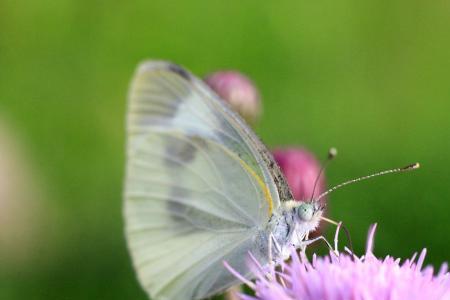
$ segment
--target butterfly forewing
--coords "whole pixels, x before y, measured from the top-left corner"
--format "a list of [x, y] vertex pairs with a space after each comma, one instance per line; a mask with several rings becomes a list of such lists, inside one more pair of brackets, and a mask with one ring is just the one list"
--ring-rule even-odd
[[128, 134], [127, 149], [127, 172], [125, 192], [125, 210], [126, 234], [133, 261], [141, 284], [153, 299], [180, 299], [203, 298], [235, 284], [237, 280], [222, 266], [224, 260], [244, 275], [248, 273], [245, 262], [247, 252], [253, 250], [257, 234], [266, 224], [273, 208], [279, 205], [279, 184], [276, 166], [265, 148], [239, 118], [199, 80], [182, 68], [166, 62], [146, 62], [139, 67], [130, 87], [127, 127]]

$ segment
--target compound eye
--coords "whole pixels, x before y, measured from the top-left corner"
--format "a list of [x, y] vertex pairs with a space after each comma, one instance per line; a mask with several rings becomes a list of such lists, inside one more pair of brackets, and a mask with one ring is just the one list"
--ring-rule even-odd
[[307, 222], [311, 220], [313, 216], [313, 208], [311, 204], [308, 204], [304, 203], [306, 204], [301, 204], [298, 208], [298, 216], [301, 221], [303, 221]]

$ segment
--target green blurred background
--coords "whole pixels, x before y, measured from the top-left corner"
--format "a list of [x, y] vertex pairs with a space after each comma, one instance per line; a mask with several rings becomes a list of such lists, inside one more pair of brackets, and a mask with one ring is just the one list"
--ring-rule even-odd
[[[378, 170], [420, 161], [423, 168], [416, 172], [380, 178], [341, 190], [330, 197], [329, 217], [347, 222], [358, 253], [363, 249], [369, 224], [379, 222], [375, 253], [406, 257], [426, 246], [430, 250], [426, 261], [436, 266], [449, 259], [450, 161], [450, 4], [447, 0], [425, 1], [416, 0], [402, 1], [183, 1], [22, 1], [0, 0], [0, 123], [12, 138], [22, 163], [19, 193], [24, 200], [9, 211], [3, 206], [1, 233], [8, 238], [0, 239], [0, 299], [146, 299], [133, 274], [123, 237], [121, 199], [124, 164], [124, 131], [125, 99], [130, 78], [138, 62], [149, 57], [176, 61], [200, 76], [218, 69], [237, 69], [249, 75], [257, 84], [263, 97], [264, 116], [255, 130], [270, 147], [282, 145], [304, 145], [320, 156], [332, 145], [338, 148], [339, 156], [326, 172], [329, 185]], [[335, 229], [327, 227], [329, 235]]]

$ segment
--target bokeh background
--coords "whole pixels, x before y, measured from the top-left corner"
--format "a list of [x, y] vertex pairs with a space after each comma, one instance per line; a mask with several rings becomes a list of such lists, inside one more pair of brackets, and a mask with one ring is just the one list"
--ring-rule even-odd
[[[147, 58], [160, 58], [175, 61], [201, 76], [218, 69], [238, 69], [250, 76], [257, 84], [263, 97], [264, 115], [255, 130], [269, 146], [303, 145], [322, 157], [330, 146], [338, 147], [339, 156], [326, 172], [329, 185], [375, 171], [419, 161], [423, 167], [416, 172], [379, 178], [338, 191], [329, 198], [329, 217], [345, 221], [351, 232], [356, 251], [363, 251], [368, 225], [377, 221], [376, 254], [407, 257], [424, 247], [430, 249], [426, 262], [436, 265], [449, 259], [450, 162], [450, 4], [447, 0], [345, 1], [77, 1], [0, 1], [0, 189], [0, 299], [147, 299], [134, 277], [123, 237], [121, 199], [124, 165], [124, 131], [125, 99], [130, 78], [138, 62]], [[335, 232], [332, 227], [327, 227], [328, 234]]]

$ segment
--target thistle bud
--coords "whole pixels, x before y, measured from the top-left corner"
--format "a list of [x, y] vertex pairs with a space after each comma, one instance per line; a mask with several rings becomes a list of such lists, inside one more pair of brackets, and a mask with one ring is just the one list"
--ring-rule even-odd
[[[317, 196], [325, 190], [325, 181], [323, 173], [318, 179], [321, 167], [319, 163], [312, 153], [302, 148], [287, 148], [281, 149], [281, 148], [273, 151], [274, 158], [279, 165], [288, 182], [294, 197], [297, 200], [309, 200], [313, 196]], [[317, 185], [313, 194], [314, 186], [317, 179]]]
[[224, 100], [228, 102], [233, 109], [237, 112], [250, 124], [254, 124], [259, 118], [261, 111], [261, 106], [259, 94], [255, 86], [251, 80], [239, 72], [233, 71], [219, 71], [209, 75], [205, 78], [205, 82]]

